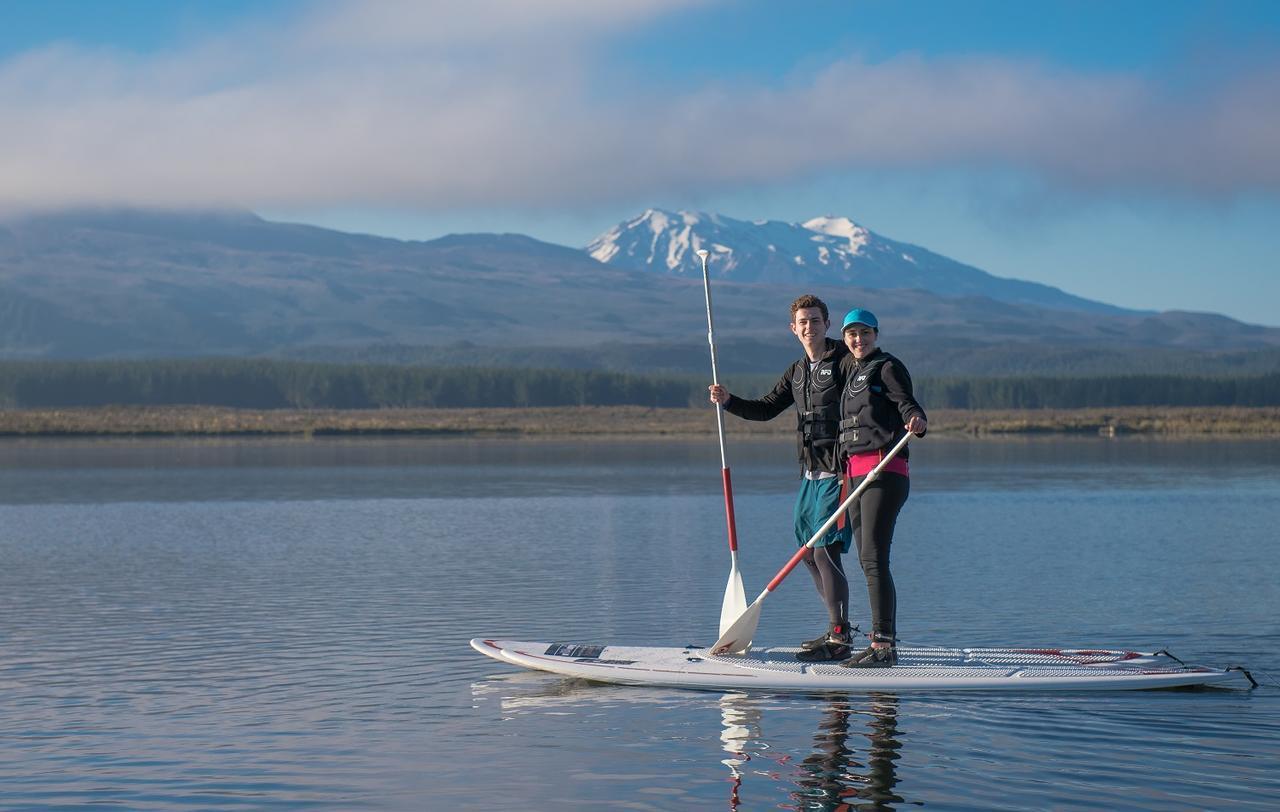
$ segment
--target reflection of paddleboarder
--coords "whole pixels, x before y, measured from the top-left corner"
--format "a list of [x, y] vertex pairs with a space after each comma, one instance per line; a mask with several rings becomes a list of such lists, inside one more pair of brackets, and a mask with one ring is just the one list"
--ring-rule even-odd
[[720, 737], [723, 749], [730, 755], [720, 762], [730, 768], [732, 784], [729, 806], [730, 810], [736, 810], [740, 803], [740, 789], [742, 781], [742, 768], [751, 758], [746, 748], [751, 740], [760, 738], [760, 721], [762, 713], [757, 704], [743, 694], [725, 694], [719, 700], [723, 727]]
[[[800, 809], [836, 810], [880, 807], [892, 803], [901, 803], [905, 800], [892, 791], [897, 782], [895, 762], [900, 756], [901, 742], [898, 737], [897, 724], [898, 698], [892, 695], [872, 695], [868, 709], [862, 709], [847, 700], [835, 700], [827, 707], [814, 739], [814, 751], [799, 764], [801, 772], [796, 781], [796, 789], [790, 794]], [[849, 742], [851, 717], [868, 716], [865, 736], [869, 742], [866, 764], [857, 761], [857, 739], [851, 747]]]

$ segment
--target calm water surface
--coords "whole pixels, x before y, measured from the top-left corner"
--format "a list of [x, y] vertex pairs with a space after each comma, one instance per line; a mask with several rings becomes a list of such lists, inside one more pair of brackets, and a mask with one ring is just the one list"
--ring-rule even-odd
[[[809, 809], [925, 807], [939, 809], [1276, 809], [1280, 802], [1280, 443], [1113, 440], [968, 441], [928, 438], [913, 450], [913, 491], [893, 546], [902, 636], [911, 643], [1164, 647], [1197, 663], [1249, 665], [1264, 687], [1166, 692], [1029, 696], [982, 694], [795, 696], [720, 694], [603, 686], [508, 668], [469, 651], [474, 636], [666, 645], [713, 641], [728, 564], [715, 442], [343, 440], [259, 442], [0, 442], [0, 808], [298, 809]], [[790, 509], [796, 483], [789, 442], [730, 442], [744, 575], [752, 597], [791, 554]], [[768, 602], [756, 642], [783, 646], [816, 634], [825, 617], [806, 574], [798, 570]], [[866, 621], [865, 592], [854, 587], [855, 620]]]

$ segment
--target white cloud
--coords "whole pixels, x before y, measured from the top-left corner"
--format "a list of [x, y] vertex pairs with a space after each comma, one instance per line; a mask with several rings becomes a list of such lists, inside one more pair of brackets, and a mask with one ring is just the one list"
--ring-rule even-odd
[[412, 2], [326, 2], [278, 30], [247, 28], [179, 52], [147, 56], [56, 47], [24, 54], [0, 65], [0, 206], [11, 208], [98, 202], [267, 206], [377, 205], [443, 209], [468, 206], [551, 207], [650, 199], [682, 189], [710, 192], [852, 168], [986, 167], [1030, 171], [1054, 183], [1103, 192], [1154, 189], [1196, 196], [1280, 191], [1280, 65], [1272, 63], [1181, 96], [1147, 78], [1115, 73], [1075, 75], [1034, 63], [986, 58], [930, 61], [909, 55], [878, 64], [852, 59], [766, 87], [730, 82], [657, 96], [641, 82], [601, 87], [616, 71], [607, 54], [610, 37], [697, 3], [687, 0]]

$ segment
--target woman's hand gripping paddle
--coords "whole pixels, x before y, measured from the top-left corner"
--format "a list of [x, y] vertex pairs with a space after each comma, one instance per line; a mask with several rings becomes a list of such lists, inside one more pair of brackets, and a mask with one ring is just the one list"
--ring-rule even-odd
[[[722, 603], [719, 630], [722, 637], [747, 608], [744, 585], [738, 568], [736, 527], [732, 493], [731, 477], [725, 451], [725, 435], [722, 405], [717, 402], [716, 412], [720, 454], [722, 463], [722, 479], [725, 503], [729, 546], [731, 554], [731, 569]], [[701, 260], [706, 306], [713, 384], [718, 385], [718, 373], [708, 269], [708, 252], [700, 249], [697, 253]], [[745, 650], [751, 642], [749, 637], [740, 650]]]
[[854, 491], [845, 498], [838, 508], [807, 542], [774, 577], [756, 599], [732, 624], [727, 630], [722, 630], [721, 635], [712, 648], [712, 654], [740, 653], [749, 647], [757, 628], [764, 600], [800, 562], [808, 549], [812, 547], [830, 530], [849, 507], [879, 475], [883, 469], [906, 445], [913, 435], [908, 432], [892, 448]]

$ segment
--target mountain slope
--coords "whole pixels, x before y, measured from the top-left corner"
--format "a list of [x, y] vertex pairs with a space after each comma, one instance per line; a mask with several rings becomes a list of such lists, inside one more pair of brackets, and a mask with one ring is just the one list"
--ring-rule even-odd
[[[0, 358], [103, 358], [177, 356], [286, 356], [325, 359], [412, 360], [451, 365], [574, 366], [640, 371], [660, 369], [703, 372], [707, 365], [703, 293], [700, 274], [667, 274], [602, 264], [581, 251], [512, 234], [453, 235], [428, 242], [404, 241], [266, 221], [246, 213], [158, 213], [109, 211], [28, 217], [0, 223]], [[878, 289], [839, 281], [782, 285], [734, 281], [724, 267], [715, 284], [716, 324], [724, 370], [775, 373], [797, 350], [787, 327], [789, 302], [800, 292], [814, 292], [830, 304], [834, 320], [855, 303], [880, 315], [885, 347], [910, 352], [912, 368], [937, 374], [985, 374], [989, 372], [1126, 371], [1186, 361], [1188, 369], [1254, 369], [1273, 362], [1249, 354], [1280, 349], [1280, 329], [1263, 328], [1208, 314], [1107, 312], [1090, 313], [912, 288]]]

